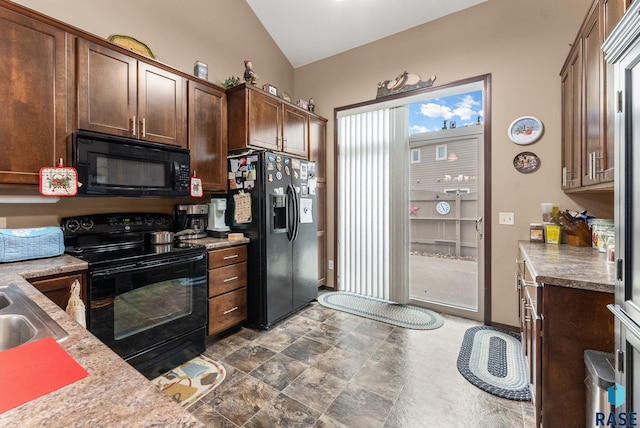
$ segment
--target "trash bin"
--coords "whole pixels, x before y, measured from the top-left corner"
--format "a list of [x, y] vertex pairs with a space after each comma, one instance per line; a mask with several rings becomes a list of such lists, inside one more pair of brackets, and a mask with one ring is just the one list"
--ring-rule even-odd
[[608, 388], [615, 384], [615, 378], [613, 366], [614, 354], [591, 350], [584, 350], [584, 358], [587, 376], [585, 380], [586, 390], [586, 427], [596, 427], [596, 413], [601, 412], [605, 414], [605, 420], [609, 413], [614, 411], [615, 407], [608, 402]]

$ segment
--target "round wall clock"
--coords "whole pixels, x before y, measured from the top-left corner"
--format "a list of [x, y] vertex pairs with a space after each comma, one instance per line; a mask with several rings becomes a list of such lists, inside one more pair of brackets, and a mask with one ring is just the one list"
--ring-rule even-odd
[[443, 215], [445, 215], [449, 213], [450, 209], [450, 205], [448, 202], [444, 201], [440, 201], [436, 206], [436, 210], [438, 214]]
[[512, 122], [508, 129], [508, 136], [515, 144], [524, 145], [530, 144], [538, 140], [542, 134], [543, 130], [543, 125], [540, 120], [532, 116], [523, 116]]

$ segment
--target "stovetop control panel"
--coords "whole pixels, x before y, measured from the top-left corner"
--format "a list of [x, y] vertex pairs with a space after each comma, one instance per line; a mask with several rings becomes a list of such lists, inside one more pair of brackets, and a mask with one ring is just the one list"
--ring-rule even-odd
[[169, 214], [157, 213], [114, 213], [112, 214], [100, 214], [63, 218], [61, 221], [61, 227], [65, 236], [74, 236], [90, 234], [115, 233], [158, 231], [162, 230], [169, 231], [173, 230], [174, 224], [173, 216]]

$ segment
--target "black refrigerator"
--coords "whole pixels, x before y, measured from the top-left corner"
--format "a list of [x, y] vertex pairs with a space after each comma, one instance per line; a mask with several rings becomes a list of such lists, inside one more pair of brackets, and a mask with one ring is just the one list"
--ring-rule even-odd
[[249, 238], [247, 268], [248, 275], [247, 294], [247, 323], [251, 328], [266, 329], [316, 299], [318, 292], [318, 262], [316, 180], [315, 163], [282, 154], [265, 151], [253, 151], [229, 157], [228, 162], [229, 191], [227, 199], [226, 221], [233, 232], [242, 232]]

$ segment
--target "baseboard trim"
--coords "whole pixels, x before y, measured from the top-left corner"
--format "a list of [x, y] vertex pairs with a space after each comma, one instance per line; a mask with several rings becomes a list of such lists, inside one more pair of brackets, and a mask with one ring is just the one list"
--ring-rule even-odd
[[497, 328], [518, 333], [520, 333], [520, 328], [518, 327], [504, 324], [491, 322], [493, 323], [486, 324], [488, 325]]

